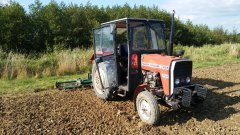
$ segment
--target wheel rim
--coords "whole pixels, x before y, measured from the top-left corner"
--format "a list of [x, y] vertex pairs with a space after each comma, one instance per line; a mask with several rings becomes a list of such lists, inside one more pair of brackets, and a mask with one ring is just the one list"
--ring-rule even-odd
[[139, 109], [140, 115], [141, 115], [143, 119], [147, 120], [150, 119], [151, 113], [150, 105], [149, 104], [146, 100], [142, 99], [141, 101], [140, 99], [139, 105]]
[[[95, 88], [95, 89], [99, 94], [103, 94], [104, 93], [104, 89], [103, 91], [102, 87], [99, 75], [97, 71], [97, 69], [94, 76]], [[100, 71], [100, 73], [101, 73], [101, 72]]]

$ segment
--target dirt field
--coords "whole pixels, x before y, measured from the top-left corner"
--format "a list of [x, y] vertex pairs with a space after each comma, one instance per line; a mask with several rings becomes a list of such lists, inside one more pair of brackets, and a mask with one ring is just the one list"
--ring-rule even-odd
[[127, 99], [116, 101], [107, 102], [97, 98], [92, 90], [64, 91], [53, 90], [25, 95], [15, 96], [4, 96], [0, 97], [0, 134], [84, 134], [117, 134], [199, 134], [207, 134], [211, 135], [216, 134], [233, 134], [240, 135], [240, 64], [236, 64], [234, 65], [227, 65], [219, 67], [199, 69], [193, 70], [194, 82], [205, 84], [209, 89], [208, 96], [205, 102], [197, 107], [185, 110], [180, 110], [174, 111], [165, 107], [161, 107], [161, 121], [159, 125], [155, 126], [150, 126], [142, 123], [133, 108], [133, 103]]

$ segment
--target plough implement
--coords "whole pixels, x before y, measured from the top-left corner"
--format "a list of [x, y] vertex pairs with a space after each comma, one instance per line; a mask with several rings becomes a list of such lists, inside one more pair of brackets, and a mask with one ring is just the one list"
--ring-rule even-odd
[[79, 88], [86, 87], [92, 87], [92, 78], [91, 74], [88, 74], [88, 78], [86, 79], [82, 79], [80, 78], [72, 80], [62, 81], [62, 82], [60, 81], [55, 83], [55, 87], [60, 90], [75, 90]]

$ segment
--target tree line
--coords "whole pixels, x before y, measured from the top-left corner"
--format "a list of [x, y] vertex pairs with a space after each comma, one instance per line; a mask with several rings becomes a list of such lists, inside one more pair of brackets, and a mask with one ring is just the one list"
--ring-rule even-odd
[[[154, 19], [161, 19], [165, 21], [165, 31], [167, 38], [169, 37], [171, 22], [171, 13], [164, 10], [161, 10], [156, 6], [149, 7], [141, 5], [132, 7], [127, 4], [121, 6], [117, 5], [110, 7], [99, 7], [90, 3], [77, 5], [73, 4], [66, 5], [65, 3], [58, 3], [52, 0], [48, 5], [44, 5], [38, 0], [36, 0], [33, 4], [29, 5], [27, 12], [19, 3], [13, 2], [7, 5], [0, 5], [0, 48], [4, 51], [37, 52], [51, 51], [54, 47], [59, 46], [70, 48], [81, 47], [86, 48], [92, 46], [92, 29], [98, 26], [103, 22], [126, 17]], [[222, 27], [218, 27], [211, 29], [206, 25], [194, 25], [191, 21], [183, 22], [177, 18], [175, 20], [175, 25], [174, 44], [201, 46], [205, 44], [220, 44], [225, 42], [229, 42], [233, 43], [240, 42], [240, 37], [235, 31], [229, 32]]]

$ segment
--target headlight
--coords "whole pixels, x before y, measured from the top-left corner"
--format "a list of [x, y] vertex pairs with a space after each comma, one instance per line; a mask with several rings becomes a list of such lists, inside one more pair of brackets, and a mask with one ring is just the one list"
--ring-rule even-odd
[[187, 77], [186, 79], [186, 83], [190, 83], [191, 80], [190, 77]]
[[176, 85], [180, 84], [180, 79], [175, 79], [175, 83]]

